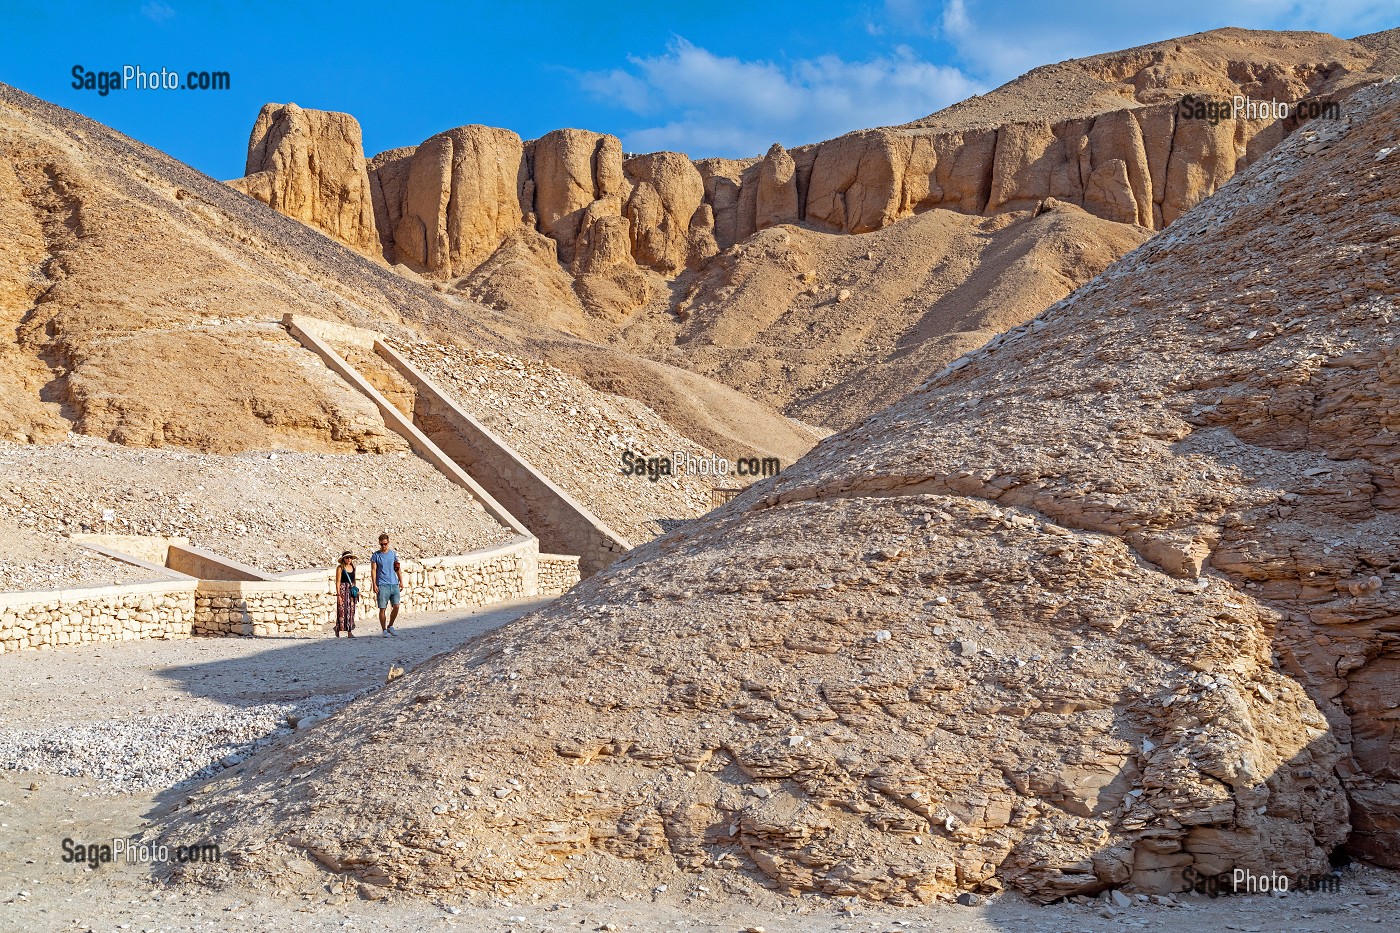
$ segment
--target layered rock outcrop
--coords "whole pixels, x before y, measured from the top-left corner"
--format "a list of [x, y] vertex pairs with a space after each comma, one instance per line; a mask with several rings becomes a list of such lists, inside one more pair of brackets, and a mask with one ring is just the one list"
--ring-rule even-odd
[[[1320, 109], [1324, 124], [1345, 110], [1347, 93], [1400, 70], [1391, 32], [1347, 41], [1323, 34], [1226, 29], [1036, 69], [1008, 85], [904, 126], [865, 130], [791, 151], [777, 145], [761, 158], [688, 160], [675, 152], [627, 156], [616, 138], [572, 128], [522, 144], [518, 163], [513, 136], [502, 164], [490, 163], [473, 182], [461, 177], [476, 161], [448, 170], [444, 139], [381, 154], [368, 162], [371, 199], [385, 259], [433, 280], [435, 287], [480, 301], [535, 328], [612, 344], [770, 400], [788, 416], [838, 430], [912, 391], [926, 373], [1067, 295], [1111, 262], [1215, 192]], [[1274, 102], [1308, 106], [1282, 117]], [[1236, 115], [1232, 98], [1253, 103]]]
[[377, 254], [380, 246], [369, 179], [365, 163], [360, 124], [348, 114], [306, 110], [294, 104], [268, 104], [263, 106], [249, 138], [245, 177], [229, 183], [286, 215], [322, 231], [364, 254]]
[[[562, 129], [547, 134], [532, 144], [535, 203], [539, 230], [556, 241], [561, 262], [567, 265], [575, 259], [576, 242], [583, 231], [586, 212], [591, 223], [608, 216], [619, 216], [627, 194], [620, 142], [614, 137], [573, 129]], [[604, 202], [589, 212], [595, 201]]]
[[631, 158], [623, 166], [632, 188], [627, 200], [626, 214], [631, 230], [633, 255], [639, 264], [671, 276], [683, 270], [690, 261], [707, 259], [717, 251], [713, 237], [714, 218], [712, 206], [704, 205], [704, 185], [701, 176], [689, 159], [679, 153], [661, 152]]
[[797, 185], [797, 171], [796, 164], [789, 153], [779, 144], [775, 142], [759, 165], [755, 191], [754, 228], [761, 229], [776, 225], [797, 223], [801, 215], [801, 202]]
[[[166, 838], [218, 838], [239, 856], [201, 877], [235, 873], [279, 883], [297, 856], [368, 884], [433, 895], [550, 887], [571, 897], [647, 893], [686, 874], [758, 875], [779, 892], [816, 891], [900, 904], [1008, 886], [1041, 900], [1118, 888], [1147, 893], [1184, 890], [1192, 873], [1320, 874], [1339, 845], [1390, 864], [1400, 849], [1393, 698], [1400, 694], [1394, 627], [1400, 615], [1400, 380], [1396, 380], [1397, 255], [1392, 245], [1400, 182], [1393, 132], [1400, 115], [1400, 84], [1359, 91], [1345, 120], [1284, 143], [1232, 185], [1069, 298], [934, 375], [920, 388], [701, 521], [647, 544], [536, 615], [461, 647], [196, 792], [158, 823]], [[1298, 275], [1296, 257], [1309, 256], [1319, 274]]]
[[[529, 176], [525, 166], [523, 141], [508, 130], [475, 125], [457, 128], [429, 139], [407, 157], [407, 173], [381, 180], [378, 190], [386, 195], [383, 215], [393, 222], [393, 259], [416, 269], [448, 277], [466, 274], [481, 264], [520, 225], [529, 206]], [[391, 192], [399, 196], [391, 203], [387, 196]]]
[[[245, 190], [287, 212], [363, 248], [370, 214], [393, 228], [384, 245], [386, 258], [449, 280], [468, 274], [499, 246], [513, 225], [533, 214], [533, 226], [556, 242], [560, 263], [575, 274], [579, 240], [616, 238], [626, 221], [632, 264], [670, 277], [769, 226], [795, 222], [856, 235], [882, 229], [916, 212], [939, 208], [980, 215], [1037, 208], [1051, 197], [1105, 219], [1158, 231], [1212, 193], [1295, 127], [1300, 117], [1231, 110], [1231, 96], [1263, 101], [1324, 103], [1393, 69], [1378, 48], [1317, 33], [1279, 34], [1227, 29], [1036, 70], [995, 92], [906, 126], [866, 130], [788, 152], [777, 144], [762, 159], [690, 161], [675, 152], [628, 157], [615, 137], [576, 129], [556, 130], [525, 146], [509, 131], [470, 126], [431, 138], [410, 156], [400, 149], [371, 161], [372, 184], [348, 183], [360, 134], [349, 117], [267, 105], [253, 132]], [[326, 145], [331, 167], [312, 180], [304, 150]], [[1227, 112], [1196, 120], [1180, 102], [1192, 94]]]

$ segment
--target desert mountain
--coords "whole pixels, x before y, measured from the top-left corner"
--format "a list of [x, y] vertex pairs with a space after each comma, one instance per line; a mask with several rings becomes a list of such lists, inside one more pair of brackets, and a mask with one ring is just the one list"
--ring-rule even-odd
[[[1208, 196], [1298, 126], [1299, 111], [1193, 119], [1180, 104], [1189, 95], [1226, 109], [1234, 95], [1301, 106], [1304, 115], [1400, 68], [1392, 32], [1347, 41], [1326, 34], [1223, 29], [1033, 70], [1010, 84], [905, 126], [867, 130], [789, 151], [776, 144], [762, 158], [690, 160], [678, 153], [625, 154], [616, 137], [567, 128], [528, 142], [507, 130], [476, 125], [451, 129], [419, 144], [364, 159], [358, 125], [349, 117], [269, 103], [257, 119], [248, 148], [247, 177], [232, 184], [350, 245], [522, 320], [693, 370], [814, 423], [843, 427], [903, 396], [929, 371], [1041, 311]], [[597, 386], [599, 377], [545, 337], [538, 352]]]
[[1086, 287], [932, 376], [903, 401], [824, 442], [798, 464], [706, 518], [643, 546], [535, 616], [466, 644], [180, 800], [159, 825], [170, 838], [219, 838], [234, 855], [219, 870], [296, 890], [316, 890], [323, 870], [421, 894], [550, 888], [551, 897], [648, 892], [687, 871], [734, 892], [749, 883], [907, 903], [962, 889], [1013, 887], [1041, 899], [1121, 887], [1149, 893], [1183, 889], [1183, 872], [1322, 873], [1338, 846], [1391, 865], [1400, 846], [1395, 621], [1400, 610], [1400, 382], [1397, 320], [1400, 85], [1390, 81], [1347, 96], [1340, 119], [1308, 124]]
[[[268, 562], [330, 560], [344, 546], [330, 541], [314, 556], [295, 543], [302, 522], [320, 528], [353, 497], [379, 496], [388, 515], [416, 521], [420, 514], [372, 483], [357, 482], [342, 491], [342, 478], [369, 471], [403, 478], [409, 497], [460, 505], [458, 494], [424, 462], [393, 468], [350, 455], [408, 456], [405, 441], [387, 427], [377, 408], [294, 340], [280, 324], [287, 312], [374, 329], [422, 361], [460, 360], [453, 378], [471, 376], [458, 402], [492, 429], [511, 436], [526, 459], [635, 541], [657, 534], [666, 520], [694, 517], [711, 508], [710, 482], [680, 477], [657, 484], [619, 474], [621, 452], [764, 455], [791, 462], [812, 445], [818, 434], [706, 378], [617, 350], [560, 337], [554, 351], [610, 373], [624, 393], [603, 392], [535, 358], [517, 326], [479, 305], [406, 278], [161, 154], [81, 117], [0, 85], [0, 442], [36, 448], [8, 452], [28, 473], [0, 499], [0, 521], [50, 542], [42, 548], [28, 537], [20, 552], [42, 555], [65, 547], [60, 537], [73, 531], [189, 533], [201, 544], [257, 553], [250, 536], [264, 533]], [[309, 456], [281, 460], [283, 476], [244, 485], [238, 495], [199, 495], [198, 476], [225, 474], [227, 457], [262, 450], [295, 451]], [[305, 514], [287, 505], [287, 527], [262, 529], [275, 507], [250, 517], [243, 508], [277, 501], [278, 483], [299, 489], [324, 484], [332, 503], [308, 503]], [[473, 519], [454, 541], [458, 548], [493, 541], [500, 529]], [[143, 476], [135, 499], [184, 503], [194, 510], [161, 516], [131, 500], [131, 475]], [[65, 440], [70, 432], [108, 443], [104, 448]], [[141, 454], [136, 448], [176, 448], [171, 457]], [[451, 540], [430, 534], [415, 539], [425, 548]], [[167, 469], [178, 462], [191, 476], [182, 482]]]

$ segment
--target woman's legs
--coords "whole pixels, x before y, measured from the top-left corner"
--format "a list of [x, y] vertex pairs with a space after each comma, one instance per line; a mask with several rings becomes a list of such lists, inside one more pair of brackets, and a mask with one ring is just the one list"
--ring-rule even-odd
[[348, 584], [342, 583], [338, 589], [336, 611], [336, 624], [335, 629], [337, 638], [344, 632], [353, 638], [354, 619], [356, 603], [350, 596]]

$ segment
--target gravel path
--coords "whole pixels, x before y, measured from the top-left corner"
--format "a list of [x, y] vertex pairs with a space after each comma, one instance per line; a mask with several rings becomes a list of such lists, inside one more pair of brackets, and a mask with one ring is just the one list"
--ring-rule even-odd
[[101, 794], [162, 789], [236, 765], [250, 752], [381, 686], [391, 665], [407, 669], [473, 635], [511, 620], [542, 601], [509, 604], [476, 614], [440, 613], [403, 616], [396, 626], [399, 638], [383, 638], [373, 618], [362, 619], [356, 639], [196, 638], [171, 641], [139, 641], [81, 645], [50, 652], [19, 652], [0, 656], [0, 709], [7, 711], [0, 732], [0, 769], [92, 778]]
[[[273, 452], [220, 456], [170, 449], [129, 448], [74, 434], [55, 445], [0, 445], [0, 591], [111, 583], [114, 570], [80, 556], [61, 536], [83, 532], [184, 536], [195, 544], [271, 572], [329, 567], [346, 547], [366, 554], [380, 531], [388, 528], [402, 557], [457, 555], [510, 540], [513, 534], [488, 516], [468, 493], [452, 484], [425, 461], [409, 453], [351, 455]], [[50, 543], [48, 548], [36, 546], [36, 538]]]

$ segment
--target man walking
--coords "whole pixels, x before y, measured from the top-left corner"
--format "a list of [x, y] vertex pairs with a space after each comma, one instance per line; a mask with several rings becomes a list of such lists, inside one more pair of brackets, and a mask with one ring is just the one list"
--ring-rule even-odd
[[[389, 548], [390, 539], [388, 533], [382, 533], [379, 537], [379, 550], [372, 553], [370, 558], [372, 566], [371, 578], [379, 611], [379, 621], [386, 637], [397, 635], [393, 627], [399, 613], [401, 599], [402, 577], [400, 562], [395, 551]], [[386, 616], [386, 610], [392, 604], [392, 612]]]

